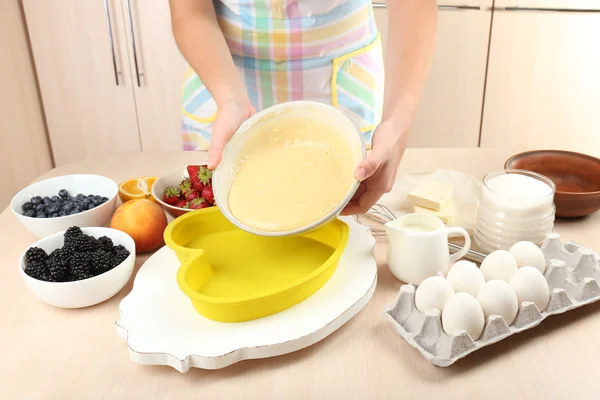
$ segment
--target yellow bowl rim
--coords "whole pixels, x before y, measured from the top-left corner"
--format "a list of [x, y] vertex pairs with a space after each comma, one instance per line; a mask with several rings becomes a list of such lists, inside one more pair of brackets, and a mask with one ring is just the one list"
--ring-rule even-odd
[[267, 298], [284, 292], [301, 285], [315, 278], [331, 268], [334, 263], [340, 259], [349, 238], [349, 226], [344, 222], [336, 218], [332, 223], [339, 225], [341, 229], [341, 234], [339, 243], [329, 258], [313, 271], [300, 279], [278, 289], [256, 295], [234, 298], [217, 298], [203, 295], [192, 289], [187, 283], [184, 277], [185, 273], [190, 267], [193, 262], [203, 255], [205, 251], [202, 249], [190, 249], [175, 243], [172, 239], [171, 232], [179, 225], [183, 223], [188, 219], [196, 217], [201, 213], [218, 212], [222, 212], [216, 207], [211, 207], [190, 212], [177, 218], [168, 225], [164, 233], [165, 244], [175, 252], [182, 250], [189, 251], [191, 250], [199, 252], [191, 257], [186, 263], [181, 265], [177, 273], [177, 283], [186, 296], [193, 300], [198, 301], [216, 304], [237, 304], [255, 301]]

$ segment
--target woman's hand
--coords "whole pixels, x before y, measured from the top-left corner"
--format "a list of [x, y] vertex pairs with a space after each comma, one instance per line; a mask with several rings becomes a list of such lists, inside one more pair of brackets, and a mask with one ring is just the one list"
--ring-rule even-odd
[[227, 142], [240, 125], [250, 117], [256, 113], [256, 110], [249, 100], [232, 100], [226, 102], [218, 108], [216, 120], [213, 126], [209, 150], [209, 154], [208, 169], [215, 169], [221, 161], [223, 150]]
[[408, 138], [408, 128], [402, 128], [390, 121], [386, 121], [380, 124], [376, 130], [373, 137], [372, 152], [359, 164], [354, 175], [361, 183], [353, 198], [343, 211], [344, 215], [364, 214], [386, 193], [391, 190], [395, 182], [397, 170], [405, 150]]

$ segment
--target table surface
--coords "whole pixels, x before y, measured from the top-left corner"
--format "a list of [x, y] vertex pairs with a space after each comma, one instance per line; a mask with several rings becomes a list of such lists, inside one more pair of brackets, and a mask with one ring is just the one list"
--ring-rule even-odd
[[[118, 304], [131, 289], [133, 280], [113, 298], [96, 306], [75, 310], [58, 309], [41, 303], [28, 292], [17, 270], [19, 256], [36, 240], [17, 221], [8, 209], [0, 215], [0, 285], [0, 352], [1, 356], [0, 399], [67, 399], [107, 398], [114, 399], [247, 398], [276, 399], [307, 398], [441, 398], [445, 399], [498, 398], [594, 398], [600, 385], [600, 339], [600, 302], [547, 319], [540, 326], [478, 351], [448, 368], [434, 367], [395, 333], [383, 316], [384, 308], [394, 300], [401, 283], [393, 277], [386, 266], [384, 238], [380, 238], [375, 252], [379, 268], [379, 279], [375, 294], [367, 306], [352, 320], [321, 342], [294, 353], [269, 359], [244, 361], [221, 370], [212, 371], [193, 369], [184, 375], [167, 366], [141, 366], [130, 361], [126, 342], [116, 335], [114, 322], [119, 318]], [[159, 175], [183, 165], [203, 161], [205, 153], [140, 153], [115, 155], [59, 167], [39, 178], [72, 173], [93, 173], [105, 175], [119, 182], [127, 178], [144, 175]], [[521, 149], [408, 149], [398, 175], [418, 170], [450, 168], [481, 178], [486, 172], [502, 168], [504, 160]], [[600, 213], [584, 219], [556, 222], [556, 230], [564, 239], [577, 241], [591, 248], [600, 249]], [[137, 257], [136, 272], [146, 259], [148, 255]]]

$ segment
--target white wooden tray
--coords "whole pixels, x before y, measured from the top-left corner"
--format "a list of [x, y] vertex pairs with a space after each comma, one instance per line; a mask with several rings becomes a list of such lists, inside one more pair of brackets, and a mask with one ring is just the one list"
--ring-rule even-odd
[[375, 290], [377, 278], [377, 267], [372, 251], [376, 241], [368, 232], [368, 228], [349, 218], [340, 218], [350, 226], [349, 240], [336, 271], [328, 283], [310, 298], [291, 308], [275, 315], [243, 323], [221, 323], [206, 319], [196, 313], [189, 300], [180, 290], [176, 282], [176, 274], [179, 263], [174, 253], [166, 246], [150, 257], [137, 273], [132, 291], [120, 303], [120, 320], [116, 322], [117, 334], [127, 340], [130, 357], [135, 363], [151, 365], [167, 365], [186, 373], [190, 368], [219, 369], [243, 360], [270, 357], [288, 353], [307, 347], [323, 339], [347, 322], [367, 304]]

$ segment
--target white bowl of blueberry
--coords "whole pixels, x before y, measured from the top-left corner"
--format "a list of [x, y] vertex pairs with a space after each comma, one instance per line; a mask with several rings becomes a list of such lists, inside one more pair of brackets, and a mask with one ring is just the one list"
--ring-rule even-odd
[[78, 174], [61, 176], [44, 180], [28, 186], [13, 197], [10, 207], [17, 218], [25, 228], [38, 238], [42, 238], [54, 233], [64, 231], [72, 226], [86, 227], [91, 226], [103, 226], [111, 217], [115, 209], [118, 192], [118, 186], [113, 180], [99, 175]]
[[91, 227], [85, 228], [71, 227], [65, 231], [53, 234], [33, 244], [20, 258], [19, 270], [29, 290], [38, 298], [48, 304], [63, 308], [80, 308], [100, 303], [114, 296], [125, 286], [132, 276], [135, 262], [135, 243], [129, 235], [118, 230], [102, 227]]

